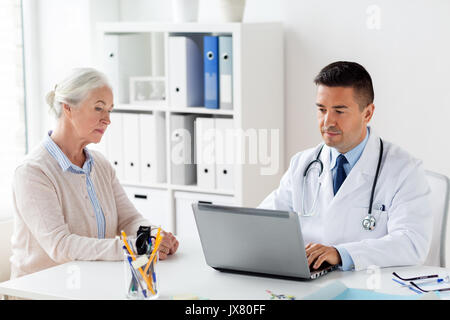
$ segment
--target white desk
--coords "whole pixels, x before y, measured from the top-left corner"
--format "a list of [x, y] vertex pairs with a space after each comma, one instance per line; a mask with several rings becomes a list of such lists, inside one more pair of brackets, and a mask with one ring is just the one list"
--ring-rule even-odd
[[[179, 251], [167, 260], [159, 262], [158, 266], [160, 290], [160, 299], [172, 299], [173, 296], [190, 294], [207, 299], [271, 299], [266, 289], [270, 290], [276, 294], [292, 295], [299, 299], [336, 280], [340, 280], [348, 287], [363, 289], [373, 289], [367, 287], [377, 283], [375, 274], [368, 271], [349, 272], [335, 271], [313, 281], [294, 281], [219, 272], [206, 265], [199, 241], [180, 239]], [[125, 299], [124, 262], [84, 261], [75, 261], [12, 280], [0, 283], [0, 294], [32, 299]], [[420, 274], [450, 274], [450, 270], [436, 267], [417, 266], [379, 269], [379, 285], [376, 291], [384, 293], [406, 295], [417, 294], [393, 281], [391, 272], [396, 271], [402, 276], [416, 276]], [[441, 298], [450, 298], [450, 294], [445, 295]]]

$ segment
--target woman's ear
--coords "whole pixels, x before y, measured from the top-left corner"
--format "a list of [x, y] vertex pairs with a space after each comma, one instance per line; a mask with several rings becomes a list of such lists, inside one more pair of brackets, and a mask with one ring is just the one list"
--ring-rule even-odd
[[71, 106], [65, 103], [62, 103], [62, 112], [63, 112], [65, 117], [69, 119], [71, 119], [72, 115], [72, 110]]

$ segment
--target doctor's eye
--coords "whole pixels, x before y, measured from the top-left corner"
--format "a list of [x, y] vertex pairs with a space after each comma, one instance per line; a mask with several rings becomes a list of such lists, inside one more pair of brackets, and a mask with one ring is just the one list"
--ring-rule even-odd
[[101, 111], [104, 109], [100, 107], [95, 107], [95, 110], [97, 111]]
[[344, 113], [344, 112], [337, 110], [336, 109], [336, 113], [340, 114]]

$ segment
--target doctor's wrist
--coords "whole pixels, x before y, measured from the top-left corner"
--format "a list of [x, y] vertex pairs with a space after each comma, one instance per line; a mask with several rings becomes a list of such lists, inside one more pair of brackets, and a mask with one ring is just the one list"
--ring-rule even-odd
[[354, 268], [354, 262], [351, 256], [345, 248], [341, 246], [335, 246], [335, 248], [338, 252], [340, 256], [341, 263], [339, 265], [343, 271], [347, 271], [355, 269]]
[[337, 265], [340, 266], [342, 266], [342, 259], [341, 255], [339, 251], [336, 247], [333, 246], [334, 249], [336, 250], [338, 261]]

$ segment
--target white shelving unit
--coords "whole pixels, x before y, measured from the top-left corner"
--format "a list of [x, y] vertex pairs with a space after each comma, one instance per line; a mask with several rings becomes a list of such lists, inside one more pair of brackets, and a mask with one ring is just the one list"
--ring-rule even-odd
[[[119, 50], [124, 51], [120, 58], [129, 57], [126, 61], [122, 59], [118, 74], [113, 75], [117, 80], [118, 88], [114, 88], [114, 112], [136, 113], [160, 112], [165, 114], [166, 128], [166, 138], [167, 179], [166, 183], [141, 183], [122, 181], [123, 186], [138, 209], [154, 223], [162, 225], [166, 229], [177, 234], [196, 231], [192, 225], [193, 217], [190, 207], [191, 203], [197, 201], [211, 201], [215, 203], [252, 207], [257, 206], [267, 194], [277, 187], [284, 171], [284, 74], [283, 33], [281, 23], [237, 23], [215, 24], [189, 23], [176, 24], [172, 23], [143, 23], [119, 22], [98, 24], [97, 53], [97, 67], [104, 72], [107, 67], [105, 53], [106, 38], [112, 35], [124, 40], [119, 45]], [[153, 76], [166, 77], [166, 92], [168, 87], [168, 38], [172, 35], [201, 36], [206, 35], [232, 35], [233, 57], [233, 110], [210, 109], [199, 107], [182, 108], [171, 105], [170, 96], [166, 93], [166, 100], [158, 105], [147, 105], [131, 104], [128, 97], [127, 76]], [[264, 169], [270, 166], [262, 161], [238, 163], [234, 167], [234, 189], [224, 190], [202, 188], [195, 185], [180, 185], [172, 184], [172, 175], [170, 163], [170, 121], [173, 114], [188, 114], [198, 116], [233, 118], [234, 128], [246, 133], [249, 129], [254, 132], [267, 131], [268, 141], [259, 141], [265, 137], [258, 137], [258, 151], [261, 143], [266, 143], [268, 149], [272, 151], [269, 164], [275, 168], [269, 175], [263, 175]], [[236, 148], [237, 154], [247, 154], [249, 146], [245, 143]], [[97, 148], [107, 154], [108, 143], [101, 143]], [[270, 138], [271, 130], [277, 132], [275, 147]], [[139, 74], [130, 74], [134, 71]]]

